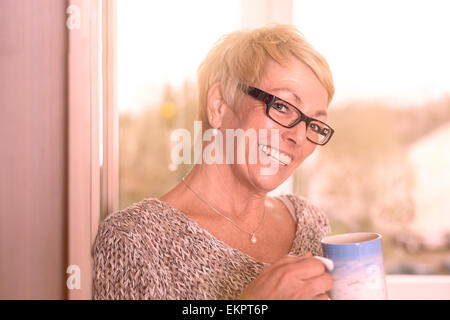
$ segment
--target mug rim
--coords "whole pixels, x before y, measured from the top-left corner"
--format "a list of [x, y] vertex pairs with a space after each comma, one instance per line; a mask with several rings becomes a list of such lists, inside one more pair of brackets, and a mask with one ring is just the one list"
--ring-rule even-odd
[[[372, 232], [349, 232], [351, 233], [336, 234], [323, 237], [320, 242], [323, 244], [328, 245], [342, 246], [343, 245], [356, 245], [361, 243], [365, 243], [377, 240], [382, 238], [382, 236], [380, 233]], [[344, 237], [349, 236], [352, 235], [373, 235], [376, 237], [366, 240], [353, 242], [351, 243], [332, 243], [328, 242], [331, 238]], [[329, 240], [327, 242], [326, 238], [327, 239]]]

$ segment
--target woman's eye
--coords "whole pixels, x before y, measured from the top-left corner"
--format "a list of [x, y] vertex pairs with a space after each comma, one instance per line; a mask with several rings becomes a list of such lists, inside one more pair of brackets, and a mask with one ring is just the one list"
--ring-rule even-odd
[[288, 107], [283, 104], [279, 103], [274, 103], [272, 106], [275, 110], [280, 112], [284, 112], [284, 113], [288, 111]]
[[314, 132], [319, 133], [321, 132], [319, 131], [321, 131], [319, 126], [316, 124], [312, 123], [311, 125], [310, 123], [310, 127]]

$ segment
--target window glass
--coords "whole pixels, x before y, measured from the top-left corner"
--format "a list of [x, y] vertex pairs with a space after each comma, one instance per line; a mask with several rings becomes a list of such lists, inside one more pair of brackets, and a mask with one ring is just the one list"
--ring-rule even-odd
[[[294, 174], [294, 192], [308, 198], [324, 210], [330, 219], [333, 233], [360, 231], [374, 231], [383, 234], [386, 272], [406, 274], [450, 274], [450, 58], [450, 41], [442, 41], [449, 38], [448, 1], [389, 1], [363, 2], [355, 0], [333, 1], [299, 1], [293, 0], [293, 21], [311, 43], [329, 62], [335, 80], [336, 94], [331, 104], [327, 121], [335, 131], [333, 138], [325, 147], [320, 147]], [[161, 196], [176, 184], [192, 166], [172, 164], [170, 153], [173, 146], [169, 136], [175, 129], [186, 128], [193, 138], [193, 125], [197, 111], [196, 68], [217, 39], [224, 34], [240, 28], [241, 20], [241, 1], [135, 1], [117, 1], [119, 138], [119, 188], [121, 209], [145, 198]]]
[[171, 148], [170, 135], [174, 129], [185, 128], [193, 135], [193, 126], [197, 111], [196, 70], [201, 61], [219, 37], [240, 28], [240, 1], [235, 0], [229, 1], [210, 0], [194, 1], [159, 1], [135, 0], [133, 1], [117, 1], [118, 93], [119, 121], [119, 207], [122, 209], [145, 198], [161, 196], [173, 187], [189, 169], [191, 165], [176, 165], [171, 162], [170, 152]]
[[331, 220], [333, 233], [360, 231], [374, 231], [383, 234], [386, 273], [408, 274], [450, 274], [450, 59], [450, 42], [441, 40], [449, 38], [450, 22], [447, 15], [449, 6], [447, 1], [330, 1], [294, 1], [294, 22], [312, 44], [329, 62], [335, 81], [336, 95], [329, 109], [329, 123], [336, 130], [332, 140], [299, 168], [295, 176], [295, 192], [309, 198], [325, 211]]

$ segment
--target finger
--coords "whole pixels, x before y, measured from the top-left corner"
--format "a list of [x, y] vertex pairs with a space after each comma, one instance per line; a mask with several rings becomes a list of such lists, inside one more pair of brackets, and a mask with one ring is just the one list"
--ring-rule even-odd
[[307, 291], [313, 296], [323, 294], [331, 290], [333, 286], [333, 281], [331, 275], [328, 273], [323, 273], [322, 275], [307, 280], [303, 280], [305, 281], [305, 286], [307, 287]]
[[307, 252], [299, 256], [300, 257], [306, 258], [310, 258], [313, 257], [312, 253], [311, 252]]
[[286, 255], [273, 264], [271, 265], [276, 266], [281, 266], [298, 262], [298, 261], [312, 257], [312, 254], [309, 252], [306, 253], [301, 255]]
[[313, 257], [312, 253], [310, 252], [306, 252], [306, 253], [299, 255], [286, 255], [285, 257], [291, 258], [292, 260], [293, 261], [300, 260]]
[[286, 266], [287, 272], [291, 272], [295, 273], [297, 278], [302, 280], [317, 277], [325, 273], [325, 267], [323, 263], [319, 260], [315, 258], [312, 257], [308, 258], [304, 258]]
[[[295, 280], [314, 277], [324, 272], [325, 270], [323, 264], [319, 260], [314, 258], [310, 252], [300, 255], [296, 256], [292, 255], [287, 255], [282, 258], [263, 271], [264, 273], [271, 272], [280, 272], [279, 274], [284, 278], [291, 278]], [[299, 267], [299, 262], [307, 260], [312, 260], [312, 264], [311, 262], [302, 266], [301, 264]], [[320, 268], [314, 272], [311, 272], [311, 270], [306, 270], [311, 267], [311, 264], [315, 265], [316, 268]]]
[[330, 299], [327, 294], [318, 294], [320, 295], [316, 295], [313, 299], [314, 300], [330, 300]]

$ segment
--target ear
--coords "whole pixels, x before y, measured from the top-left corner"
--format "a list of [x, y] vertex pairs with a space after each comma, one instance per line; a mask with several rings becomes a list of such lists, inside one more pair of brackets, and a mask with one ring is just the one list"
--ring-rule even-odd
[[220, 87], [220, 82], [215, 82], [210, 88], [208, 92], [207, 109], [207, 115], [209, 123], [212, 128], [217, 128], [221, 127], [223, 119], [225, 115], [226, 110], [228, 107], [222, 94], [221, 85]]

